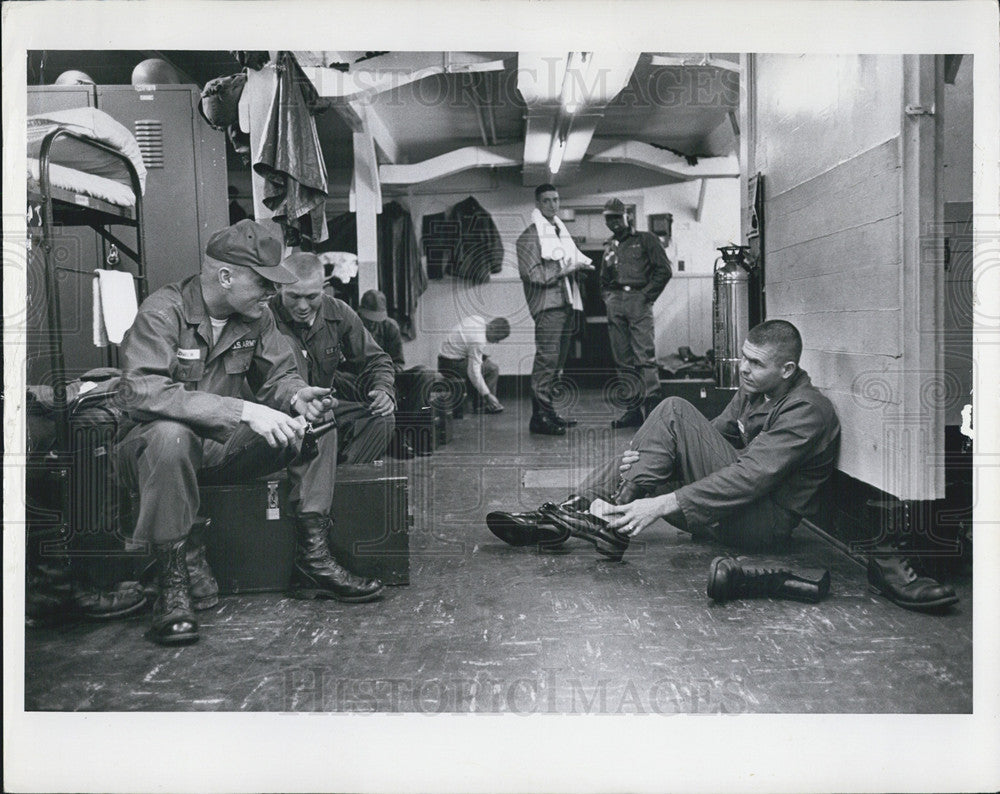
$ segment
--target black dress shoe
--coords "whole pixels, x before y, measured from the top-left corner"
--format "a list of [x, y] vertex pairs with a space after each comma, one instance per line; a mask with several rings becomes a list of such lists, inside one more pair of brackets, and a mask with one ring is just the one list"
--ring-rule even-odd
[[611, 426], [616, 429], [635, 427], [639, 427], [644, 423], [644, 418], [641, 410], [637, 408], [626, 411], [622, 416], [611, 422]]
[[538, 415], [533, 415], [530, 420], [529, 425], [529, 432], [536, 434], [558, 436], [563, 436], [566, 432], [565, 426], [561, 426], [546, 416]]
[[941, 584], [927, 576], [918, 575], [906, 557], [893, 557], [883, 558], [871, 557], [868, 562], [867, 575], [869, 586], [873, 591], [881, 594], [898, 605], [908, 609], [919, 611], [940, 611], [958, 602], [958, 597], [951, 586]]
[[539, 511], [516, 513], [495, 511], [489, 513], [486, 518], [488, 528], [497, 537], [512, 546], [537, 546], [543, 549], [560, 545], [570, 537], [568, 528], [557, 526], [548, 521]]
[[591, 542], [600, 554], [615, 561], [620, 561], [629, 545], [630, 537], [610, 528], [607, 522], [586, 512], [573, 512], [553, 503], [544, 503], [539, 511], [545, 518], [558, 527], [569, 531], [569, 535]]

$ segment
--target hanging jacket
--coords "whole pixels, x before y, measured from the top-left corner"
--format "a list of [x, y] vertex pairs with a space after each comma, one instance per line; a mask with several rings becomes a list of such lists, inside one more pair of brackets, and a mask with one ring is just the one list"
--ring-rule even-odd
[[396, 201], [384, 205], [377, 222], [378, 246], [379, 288], [386, 296], [388, 313], [398, 322], [403, 336], [409, 340], [415, 337], [414, 323], [418, 299], [427, 287], [427, 278], [423, 266], [412, 220], [408, 210]]
[[476, 199], [471, 196], [452, 207], [447, 217], [457, 225], [458, 238], [452, 272], [457, 277], [477, 283], [487, 282], [491, 273], [499, 273], [502, 267], [504, 253], [503, 244], [497, 227], [489, 213], [482, 207]]

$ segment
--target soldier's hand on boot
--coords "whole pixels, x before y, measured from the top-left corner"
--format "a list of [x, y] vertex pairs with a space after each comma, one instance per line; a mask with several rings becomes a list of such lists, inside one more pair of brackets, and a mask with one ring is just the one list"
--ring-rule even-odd
[[245, 401], [241, 419], [246, 422], [254, 432], [263, 437], [272, 448], [284, 447], [297, 442], [303, 437], [305, 426], [305, 419], [301, 417], [293, 417], [285, 413], [261, 404]]
[[370, 413], [376, 416], [389, 416], [395, 411], [395, 405], [391, 397], [385, 392], [381, 390], [373, 390], [368, 393], [368, 397], [372, 399], [368, 409]]
[[311, 423], [315, 423], [321, 420], [326, 413], [335, 408], [338, 402], [331, 394], [331, 389], [319, 387], [306, 387], [299, 390], [293, 398], [291, 404], [292, 409]]
[[674, 494], [667, 494], [663, 496], [639, 499], [624, 505], [608, 505], [605, 509], [605, 514], [610, 527], [630, 536], [635, 536], [657, 519], [666, 516], [667, 506], [666, 501]]
[[619, 469], [622, 474], [630, 470], [633, 464], [637, 462], [639, 458], [639, 453], [637, 450], [629, 449], [623, 453], [621, 462]]
[[492, 394], [488, 394], [485, 398], [486, 403], [489, 407], [495, 411], [502, 411], [503, 407], [497, 398]]

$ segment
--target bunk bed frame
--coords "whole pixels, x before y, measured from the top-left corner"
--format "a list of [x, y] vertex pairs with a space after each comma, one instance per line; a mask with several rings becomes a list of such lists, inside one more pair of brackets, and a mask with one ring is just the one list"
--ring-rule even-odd
[[[28, 200], [42, 206], [42, 232], [40, 246], [43, 255], [45, 290], [51, 346], [52, 377], [57, 446], [55, 451], [61, 459], [71, 454], [66, 370], [62, 339], [62, 323], [57, 274], [59, 270], [92, 276], [94, 272], [56, 264], [53, 255], [54, 227], [57, 221], [63, 226], [88, 226], [127, 255], [135, 263], [137, 271], [134, 275], [138, 282], [138, 299], [141, 304], [148, 293], [147, 285], [141, 184], [134, 165], [126, 155], [105, 144], [60, 126], [47, 133], [40, 146], [38, 190], [33, 189], [29, 181]], [[50, 178], [51, 149], [54, 142], [61, 137], [67, 137], [100, 150], [121, 161], [127, 170], [135, 200], [134, 207], [121, 206], [52, 185]], [[136, 232], [136, 244], [134, 250], [110, 230], [111, 226], [133, 227]]]

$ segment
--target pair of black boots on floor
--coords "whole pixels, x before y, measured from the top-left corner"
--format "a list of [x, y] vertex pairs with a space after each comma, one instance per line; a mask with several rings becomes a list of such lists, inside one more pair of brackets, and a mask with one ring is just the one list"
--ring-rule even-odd
[[[496, 511], [487, 514], [487, 526], [494, 535], [512, 546], [535, 546], [541, 551], [562, 552], [571, 536], [593, 543], [599, 554], [613, 561], [620, 561], [629, 547], [630, 537], [612, 528], [607, 522], [589, 513], [589, 502], [580, 496], [572, 496], [563, 503], [545, 503], [538, 510], [519, 513]], [[830, 586], [830, 573], [820, 569], [791, 570], [786, 564], [775, 561], [753, 561], [748, 558], [717, 557], [712, 561], [707, 589], [708, 596], [720, 604], [732, 599], [755, 597], [774, 597], [815, 603], [827, 596]], [[643, 496], [644, 492], [634, 484], [623, 482], [609, 501], [614, 504], [627, 504]]]
[[[156, 598], [154, 602], [150, 635], [153, 640], [164, 645], [190, 644], [199, 640], [198, 624], [193, 612], [217, 606], [219, 588], [207, 560], [203, 536], [204, 522], [195, 525], [189, 537], [173, 543], [155, 545]], [[368, 602], [381, 596], [384, 586], [378, 579], [360, 577], [346, 570], [330, 554], [327, 540], [331, 522], [328, 517], [316, 514], [296, 516], [296, 556], [289, 594], [300, 599], [331, 598], [350, 603]]]
[[[560, 504], [546, 502], [538, 510], [518, 513], [495, 511], [487, 514], [487, 526], [494, 535], [512, 546], [535, 546], [542, 552], [559, 553], [567, 551], [565, 544], [572, 536], [592, 543], [600, 555], [612, 561], [620, 561], [629, 547], [630, 537], [610, 527], [606, 521], [589, 513], [589, 501], [579, 496], [572, 496]], [[626, 504], [643, 495], [632, 483], [622, 483], [617, 492], [609, 501], [614, 504]]]

